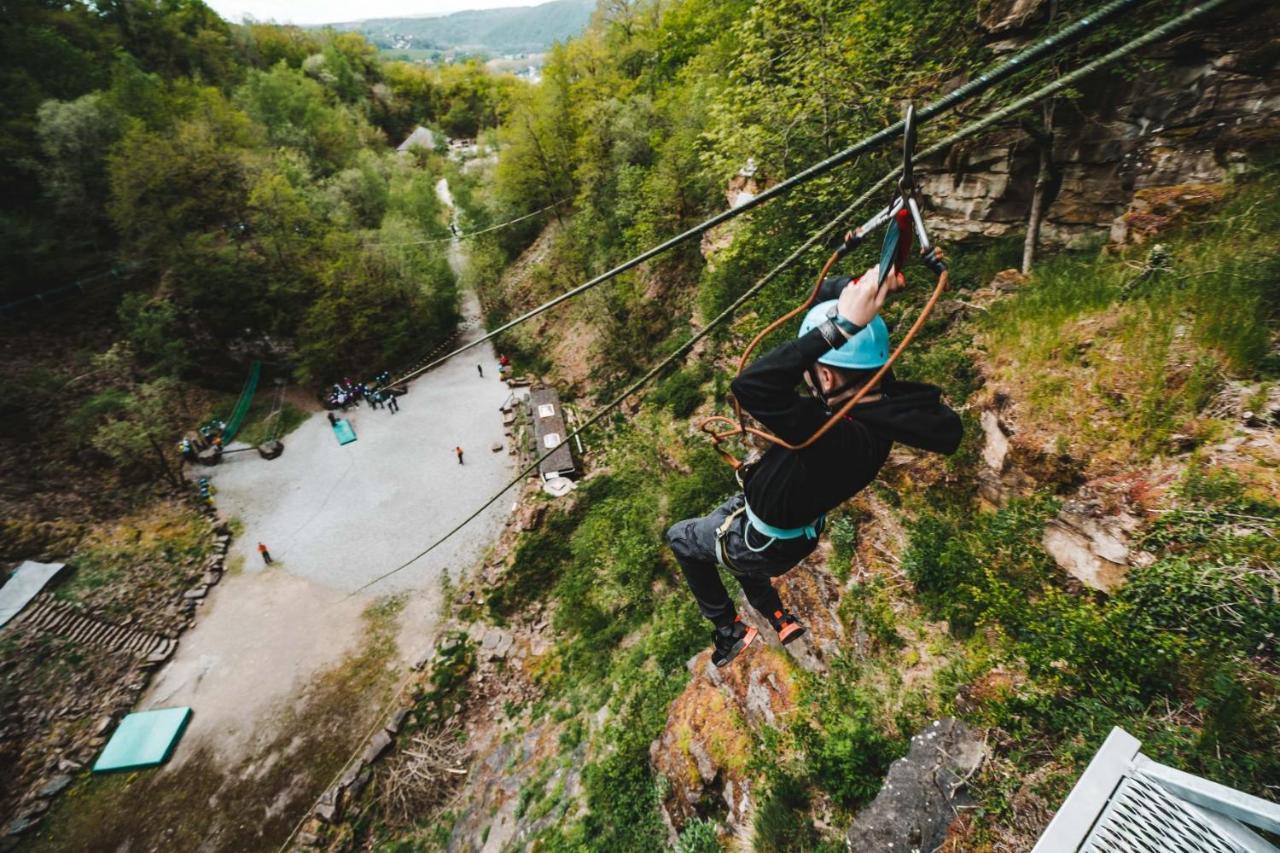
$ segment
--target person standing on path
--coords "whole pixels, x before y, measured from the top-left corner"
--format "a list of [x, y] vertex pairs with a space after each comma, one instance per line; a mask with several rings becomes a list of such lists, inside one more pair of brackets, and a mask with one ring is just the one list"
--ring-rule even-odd
[[478, 373], [481, 378], [483, 378], [483, 371], [481, 363], [476, 365]]
[[398, 397], [393, 393], [389, 393], [387, 401], [387, 409], [393, 414], [399, 411]]
[[272, 565], [273, 561], [266, 545], [260, 542], [259, 541], [257, 548], [263, 559], [265, 564], [269, 566]]
[[459, 466], [463, 464], [463, 448], [459, 446], [454, 448], [457, 456]]

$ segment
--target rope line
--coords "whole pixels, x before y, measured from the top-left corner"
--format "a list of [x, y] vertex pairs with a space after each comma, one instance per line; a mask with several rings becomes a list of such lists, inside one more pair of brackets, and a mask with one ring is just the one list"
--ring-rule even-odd
[[[357, 589], [348, 598], [386, 579], [429, 553], [460, 530], [520, 482], [550, 455], [599, 421], [606, 414], [619, 406], [723, 323], [775, 278], [821, 241], [830, 235], [860, 207], [871, 199], [897, 176], [896, 170], [874, 184], [745, 291], [702, 329], [693, 335], [673, 353], [652, 368], [598, 412], [532, 463], [474, 513], [435, 542], [406, 562]], [[918, 157], [931, 156], [977, 133], [1014, 112], [1053, 94], [1090, 73], [1170, 34], [1199, 18], [1227, 4], [1231, 0], [1208, 0], [1160, 26], [1057, 80], [948, 136], [921, 152]], [[377, 717], [380, 722], [400, 696], [413, 675], [412, 671], [397, 688], [393, 699]], [[297, 834], [314, 808], [314, 804], [306, 812], [279, 849], [283, 851]], [[360, 752], [358, 747], [325, 791], [333, 787]], [[1096, 22], [1105, 11], [1108, 17], [1116, 11], [1108, 7], [1091, 17]], [[376, 731], [376, 726], [365, 739]]]
[[[905, 122], [898, 121], [764, 191], [741, 205], [719, 213], [654, 247], [577, 286], [426, 365], [397, 378], [396, 383], [405, 382], [443, 362], [472, 348], [550, 309], [631, 269], [720, 224], [743, 214], [864, 154], [882, 147], [902, 133]], [[1112, 0], [1092, 14], [1085, 16], [923, 108], [916, 113], [916, 121], [922, 124], [933, 117], [987, 90], [1084, 35], [1102, 23], [1147, 0]]]
[[451, 242], [455, 240], [467, 239], [504, 228], [546, 212], [569, 201], [569, 199], [562, 199], [540, 209], [513, 219], [475, 231], [465, 233], [443, 238], [434, 238], [414, 241], [383, 243], [371, 243], [366, 245], [372, 247], [393, 247], [402, 246], [425, 245]]
[[91, 282], [110, 277], [118, 280], [143, 268], [152, 262], [152, 258], [115, 266], [97, 274], [80, 279], [67, 285], [43, 291], [0, 305], [0, 312], [4, 312], [36, 301], [42, 305], [46, 304], [46, 299], [69, 291], [78, 290], [84, 293], [84, 285]]

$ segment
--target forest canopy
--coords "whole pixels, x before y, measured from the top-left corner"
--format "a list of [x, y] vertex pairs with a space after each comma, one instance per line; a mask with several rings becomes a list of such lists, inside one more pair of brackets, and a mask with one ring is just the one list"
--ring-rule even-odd
[[[466, 137], [495, 125], [522, 82], [492, 75], [477, 63], [439, 68], [384, 61], [362, 35], [256, 23], [228, 24], [198, 0], [54, 4], [25, 0], [11, 5], [0, 41], [0, 240], [3, 244], [0, 304], [105, 276], [120, 280], [134, 297], [121, 305], [120, 318], [145, 369], [178, 373], [225, 356], [224, 343], [242, 338], [284, 347], [299, 379], [320, 383], [342, 370], [393, 367], [420, 354], [453, 329], [458, 295], [441, 246], [428, 242], [449, 234], [433, 187], [444, 171], [443, 160], [427, 150], [397, 156], [395, 146], [419, 124]], [[184, 345], [185, 358], [161, 357], [139, 327], [141, 316]]]

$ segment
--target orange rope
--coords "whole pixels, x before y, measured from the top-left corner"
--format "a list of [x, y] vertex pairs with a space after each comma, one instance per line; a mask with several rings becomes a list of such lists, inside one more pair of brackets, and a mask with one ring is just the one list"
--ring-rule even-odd
[[[712, 416], [699, 423], [699, 429], [710, 436], [714, 448], [736, 471], [743, 463], [720, 446], [721, 442], [737, 435], [750, 434], [792, 451], [807, 449], [819, 440], [852, 410], [880, 381], [919, 332], [948, 284], [949, 272], [944, 268], [931, 295], [914, 323], [887, 361], [857, 393], [847, 401], [806, 441], [794, 445], [764, 430], [746, 426], [743, 420], [741, 406], [737, 399], [732, 400], [737, 421], [724, 416]], [[828, 260], [820, 272], [813, 291], [805, 302], [769, 325], [753, 339], [744, 351], [739, 363], [737, 375], [741, 375], [750, 354], [763, 339], [783, 324], [809, 308], [813, 304], [830, 269], [841, 256], [837, 251]], [[729, 429], [719, 432], [710, 428], [713, 423], [728, 423]]]

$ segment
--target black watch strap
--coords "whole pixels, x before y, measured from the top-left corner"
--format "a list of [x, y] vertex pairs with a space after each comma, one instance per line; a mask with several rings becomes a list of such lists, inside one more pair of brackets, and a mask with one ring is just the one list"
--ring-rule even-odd
[[838, 348], [844, 344], [847, 339], [833, 319], [828, 319], [816, 327], [829, 346], [833, 349]]
[[849, 336], [855, 335], [862, 327], [847, 319], [837, 313], [831, 318], [833, 322]]

